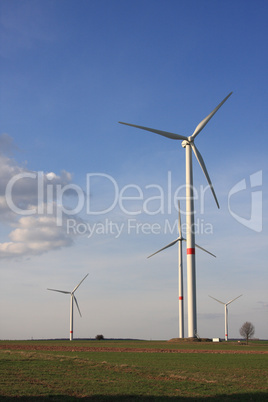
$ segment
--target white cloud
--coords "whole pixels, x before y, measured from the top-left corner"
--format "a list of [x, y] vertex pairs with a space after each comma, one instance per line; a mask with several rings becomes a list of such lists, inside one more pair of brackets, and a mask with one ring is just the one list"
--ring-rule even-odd
[[0, 243], [0, 257], [5, 258], [9, 258], [22, 256], [37, 255], [53, 250], [64, 247], [71, 246], [73, 242], [72, 238], [65, 233], [62, 227], [57, 227], [55, 217], [34, 217], [24, 217], [19, 219], [17, 228], [11, 232], [9, 236], [11, 240], [11, 242]]
[[[0, 154], [0, 220], [14, 229], [9, 234], [10, 241], [6, 242], [0, 243], [0, 258], [10, 258], [28, 256], [41, 254], [48, 251], [70, 246], [74, 243], [70, 234], [67, 234], [66, 227], [66, 215], [62, 213], [61, 226], [57, 225], [57, 216], [56, 193], [55, 188], [60, 185], [61, 188], [70, 183], [71, 179], [71, 174], [65, 171], [58, 175], [53, 172], [46, 173], [30, 171], [25, 168], [18, 165], [15, 160]], [[10, 150], [14, 147], [13, 140], [6, 134], [0, 136], [0, 144], [3, 145], [2, 150]], [[10, 193], [6, 192], [10, 185]], [[42, 191], [40, 200], [40, 187]], [[9, 185], [13, 179], [13, 184]], [[40, 186], [40, 177], [42, 181]], [[48, 195], [48, 187], [50, 192]]]

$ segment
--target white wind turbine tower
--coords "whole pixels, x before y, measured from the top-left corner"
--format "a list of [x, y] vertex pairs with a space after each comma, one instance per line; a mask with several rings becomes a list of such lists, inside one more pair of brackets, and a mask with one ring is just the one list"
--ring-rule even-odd
[[224, 305], [225, 307], [225, 341], [228, 341], [228, 310], [227, 306], [231, 303], [243, 295], [241, 293], [241, 295], [233, 299], [226, 303], [223, 302], [211, 296], [208, 296], [220, 303]]
[[48, 288], [47, 290], [54, 291], [66, 294], [70, 294], [71, 295], [70, 308], [70, 341], [74, 340], [73, 339], [73, 301], [75, 301], [78, 311], [81, 317], [82, 317], [77, 300], [74, 294], [75, 292], [81, 284], [86, 278], [89, 274], [88, 273], [70, 293], [70, 291], [66, 291], [53, 289]]
[[197, 125], [192, 135], [188, 137], [173, 133], [136, 125], [122, 122], [119, 123], [145, 130], [176, 140], [183, 140], [182, 146], [186, 151], [186, 221], [187, 267], [187, 289], [188, 311], [188, 337], [196, 337], [197, 331], [197, 321], [196, 298], [196, 278], [195, 255], [194, 209], [193, 182], [192, 155], [192, 149], [203, 171], [208, 182], [218, 207], [219, 209], [219, 204], [208, 173], [203, 159], [200, 153], [194, 143], [195, 138], [218, 110], [231, 95], [232, 91], [224, 99], [210, 114]]
[[[182, 242], [187, 240], [182, 236], [181, 223], [180, 205], [178, 202], [178, 228], [179, 236], [178, 238], [159, 250], [147, 257], [149, 258], [162, 251], [178, 243], [178, 289], [179, 311], [179, 338], [184, 338], [184, 306], [183, 283], [183, 269], [182, 246]], [[195, 246], [213, 256], [216, 257], [216, 256], [205, 249], [195, 244]]]

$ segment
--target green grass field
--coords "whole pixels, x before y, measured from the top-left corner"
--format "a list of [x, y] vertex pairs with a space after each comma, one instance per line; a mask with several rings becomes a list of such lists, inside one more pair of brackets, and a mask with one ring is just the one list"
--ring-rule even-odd
[[268, 401], [268, 342], [250, 342], [249, 346], [230, 342], [215, 343], [176, 343], [157, 341], [103, 341], [0, 341], [0, 401], [76, 401], [81, 399], [85, 401], [176, 401], [180, 400], [189, 401], [207, 400], [224, 401]]

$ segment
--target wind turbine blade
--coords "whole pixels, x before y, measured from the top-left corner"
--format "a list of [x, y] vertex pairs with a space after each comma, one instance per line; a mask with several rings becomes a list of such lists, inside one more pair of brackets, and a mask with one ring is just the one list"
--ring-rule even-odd
[[131, 124], [123, 122], [118, 122], [121, 124], [127, 125], [133, 127], [134, 127], [148, 131], [164, 136], [171, 139], [178, 140], [188, 140], [188, 137], [173, 133], [168, 132], [155, 129], [142, 126]]
[[211, 181], [207, 170], [203, 159], [200, 153], [197, 148], [193, 142], [190, 143], [190, 144], [197, 159], [200, 165], [207, 180], [210, 187], [215, 200], [218, 207], [219, 209], [219, 205], [215, 192]]
[[82, 317], [79, 307], [76, 297], [73, 295], [77, 308], [80, 315]]
[[47, 290], [54, 291], [66, 294], [72, 294], [70, 293], [72, 292], [59, 290], [47, 288]]
[[81, 284], [86, 278], [89, 274], [87, 274], [80, 282], [73, 290], [71, 293], [74, 293]]
[[220, 303], [224, 305], [225, 305], [225, 303], [211, 296], [208, 296]]
[[216, 256], [212, 253], [207, 250], [196, 244], [195, 245], [196, 247], [211, 255], [216, 258]]
[[178, 200], [178, 227], [179, 237], [182, 237], [181, 224], [181, 218], [180, 207], [180, 203]]
[[233, 92], [229, 93], [219, 105], [204, 119], [199, 123], [195, 129], [194, 133], [190, 136], [189, 140], [193, 140], [200, 132], [214, 115], [218, 110], [225, 102], [231, 95], [232, 93]]
[[226, 303], [226, 305], [227, 305], [234, 301], [240, 297], [242, 296], [242, 294], [237, 297], [233, 299]]
[[172, 246], [177, 243], [180, 239], [181, 238], [177, 238], [177, 239], [171, 242], [171, 243], [157, 251], [146, 258], [149, 258], [162, 251]]

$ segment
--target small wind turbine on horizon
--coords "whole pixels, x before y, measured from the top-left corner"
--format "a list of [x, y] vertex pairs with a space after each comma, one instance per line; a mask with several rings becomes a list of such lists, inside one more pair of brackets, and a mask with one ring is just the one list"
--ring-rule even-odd
[[237, 299], [242, 296], [242, 294], [237, 297], [233, 299], [226, 303], [223, 302], [211, 296], [208, 297], [210, 297], [216, 301], [224, 305], [225, 307], [225, 341], [228, 341], [228, 310], [227, 306], [231, 303]]
[[89, 274], [88, 273], [70, 293], [70, 291], [66, 291], [54, 289], [47, 288], [47, 290], [58, 292], [71, 295], [70, 308], [70, 341], [74, 340], [73, 339], [73, 302], [74, 300], [78, 310], [78, 311], [81, 317], [82, 317], [77, 300], [74, 294], [75, 292], [81, 284], [86, 278]]
[[[180, 203], [178, 201], [178, 229], [179, 237], [164, 247], [147, 257], [149, 258], [162, 251], [178, 243], [178, 289], [179, 311], [179, 338], [184, 338], [184, 306], [183, 283], [183, 269], [182, 246], [182, 242], [187, 240], [182, 236], [181, 223]], [[196, 247], [215, 257], [215, 255], [203, 248], [195, 244]]]
[[220, 207], [213, 187], [203, 159], [200, 153], [194, 143], [196, 137], [218, 110], [226, 101], [231, 96], [232, 92], [231, 91], [223, 100], [212, 112], [197, 125], [192, 135], [189, 137], [169, 132], [137, 125], [121, 122], [118, 123], [152, 132], [174, 140], [182, 140], [182, 146], [186, 151], [186, 229], [187, 257], [187, 289], [188, 311], [188, 337], [197, 337], [197, 319], [196, 296], [196, 275], [195, 252], [195, 231], [194, 206], [193, 183], [192, 152], [193, 151], [198, 161], [207, 180], [218, 208]]

